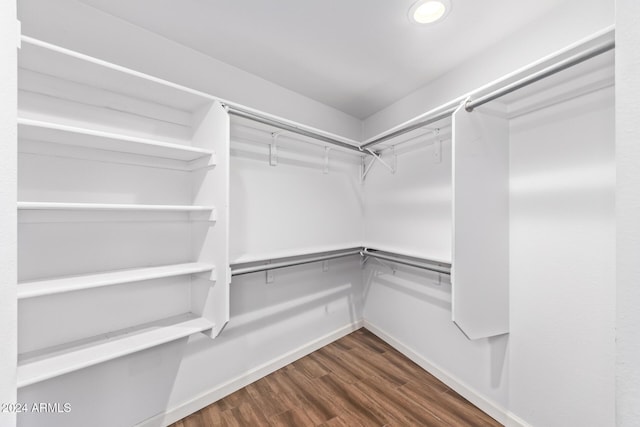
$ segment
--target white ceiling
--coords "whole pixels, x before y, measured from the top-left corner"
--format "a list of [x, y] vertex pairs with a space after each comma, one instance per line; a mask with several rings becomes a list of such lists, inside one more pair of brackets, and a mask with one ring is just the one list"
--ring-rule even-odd
[[179, 0], [139, 0], [133, 1], [81, 0], [89, 5], [270, 81], [362, 119], [393, 103], [531, 22], [538, 19], [566, 0], [452, 0], [452, 9], [446, 20], [430, 27], [411, 24], [406, 14], [414, 0]]

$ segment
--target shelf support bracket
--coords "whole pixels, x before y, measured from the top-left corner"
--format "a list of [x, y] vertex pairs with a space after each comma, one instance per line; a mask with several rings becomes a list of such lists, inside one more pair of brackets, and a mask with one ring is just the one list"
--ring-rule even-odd
[[433, 132], [435, 138], [434, 147], [433, 157], [434, 163], [438, 164], [441, 163], [442, 159], [442, 139], [439, 137], [440, 133], [440, 129], [436, 128]]
[[190, 161], [187, 162], [187, 171], [197, 171], [205, 169], [208, 170], [213, 169], [217, 164], [217, 157], [214, 152], [212, 155], [204, 157], [203, 158]]
[[370, 257], [365, 254], [364, 250], [361, 250], [360, 253], [361, 258], [360, 261], [360, 265], [361, 269], [364, 268], [368, 261]]
[[379, 264], [391, 270], [392, 274], [395, 275], [397, 270], [396, 266], [392, 264], [383, 261], [375, 257], [368, 256], [368, 255], [365, 251], [361, 251], [360, 254], [362, 256], [361, 263], [361, 268], [364, 268], [369, 259], [372, 259]]
[[[268, 284], [273, 283], [275, 279], [274, 274], [274, 270], [266, 270], [265, 273], [265, 283]], [[270, 264], [271, 263], [270, 261], [266, 264]]]
[[272, 141], [269, 145], [269, 162], [270, 166], [277, 166], [278, 162], [277, 147], [277, 140], [280, 134], [280, 132], [274, 132], [270, 135], [272, 136]]
[[393, 276], [394, 275], [395, 275], [397, 271], [396, 265], [390, 264], [379, 259], [374, 257], [372, 257], [374, 260], [376, 262], [384, 267], [385, 267], [391, 270]]
[[381, 164], [393, 174], [395, 174], [397, 167], [397, 156], [395, 152], [395, 148], [393, 145], [391, 148], [391, 164], [387, 163], [379, 154], [368, 148], [364, 150], [373, 156], [371, 162], [367, 165], [363, 156], [362, 163], [361, 180], [364, 181], [367, 175], [370, 171], [373, 164], [377, 161]]
[[392, 147], [392, 164], [388, 164], [385, 160], [381, 158], [381, 156], [372, 150], [367, 148], [366, 150], [374, 157], [374, 159], [381, 163], [384, 167], [388, 169], [392, 174], [396, 172], [396, 161], [397, 157], [395, 154], [395, 149], [396, 148]]
[[328, 174], [329, 172], [329, 153], [331, 149], [330, 147], [325, 147], [324, 150], [324, 165], [323, 172], [324, 174]]

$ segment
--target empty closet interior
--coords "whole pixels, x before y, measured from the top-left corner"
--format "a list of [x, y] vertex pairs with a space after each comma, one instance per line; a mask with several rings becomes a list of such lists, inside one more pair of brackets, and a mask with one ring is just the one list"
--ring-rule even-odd
[[[72, 412], [17, 414], [19, 426], [165, 426], [361, 327], [368, 329], [501, 423], [521, 426], [612, 425], [615, 415], [614, 354], [615, 296], [611, 281], [615, 270], [614, 31], [609, 25], [491, 79], [451, 87], [415, 115], [373, 118], [361, 136], [341, 124], [322, 127], [332, 116], [305, 121], [295, 105], [273, 108], [255, 101], [261, 94], [219, 93], [208, 82], [205, 59], [82, 3], [55, 1], [61, 11], [37, 1], [23, 2], [23, 28], [18, 55], [18, 402], [70, 402]], [[92, 42], [73, 43], [82, 33], [91, 38], [89, 23], [96, 33], [112, 27], [113, 45], [104, 33]], [[462, 66], [452, 73], [473, 77], [475, 69]], [[62, 17], [66, 7], [79, 8], [78, 18]], [[181, 58], [159, 58], [166, 44], [166, 55], [182, 52]], [[134, 33], [141, 39], [127, 48], [125, 40]], [[203, 67], [199, 79], [193, 79], [193, 67]], [[42, 16], [49, 10], [60, 23]], [[146, 53], [139, 48], [146, 43], [154, 47]]]

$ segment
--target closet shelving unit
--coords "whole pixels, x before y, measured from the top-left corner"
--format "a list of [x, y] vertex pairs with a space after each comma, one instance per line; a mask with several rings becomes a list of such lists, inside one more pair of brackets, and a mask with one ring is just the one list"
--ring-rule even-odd
[[[228, 207], [229, 117], [222, 105], [211, 96], [128, 69], [23, 36], [19, 59], [19, 250], [20, 350], [17, 386], [22, 387], [201, 332], [215, 338], [229, 319]], [[453, 115], [454, 143], [454, 206], [458, 213], [470, 212], [464, 205], [488, 206], [472, 196], [481, 192], [469, 171], [478, 164], [464, 153], [474, 151], [463, 142], [483, 140], [498, 146], [499, 158], [486, 157], [487, 162], [497, 161], [502, 168], [496, 183], [505, 183], [506, 121], [481, 112], [470, 113], [484, 102], [612, 49], [610, 41], [550, 69], [462, 105], [458, 99], [394, 131], [356, 147], [326, 137], [321, 140], [367, 156], [364, 150]], [[503, 269], [499, 281], [492, 265], [504, 265], [505, 250], [486, 252], [483, 247], [462, 253], [459, 238], [481, 242], [488, 240], [464, 232], [466, 220], [470, 230], [477, 222], [477, 211], [472, 218], [455, 218], [453, 265], [442, 265], [444, 275], [451, 268], [453, 288], [453, 319], [470, 338], [480, 338], [508, 332], [508, 271]], [[145, 313], [124, 319], [114, 319], [118, 305], [113, 302], [138, 304]], [[70, 330], [66, 329], [75, 313], [64, 310], [72, 306], [97, 312]], [[362, 255], [400, 262], [394, 254], [356, 248]], [[506, 212], [506, 188], [496, 186], [502, 213]], [[170, 224], [166, 241], [157, 240], [158, 224]], [[132, 240], [143, 243], [126, 252]], [[237, 109], [232, 114], [254, 120]], [[259, 120], [262, 124], [283, 126], [272, 121]], [[285, 128], [293, 132], [308, 136], [298, 128]], [[166, 289], [156, 299], [155, 287]], [[507, 241], [504, 230], [499, 230], [502, 243]], [[497, 312], [495, 320], [484, 315], [488, 312]], [[486, 280], [482, 287], [476, 285], [480, 276]], [[60, 323], [46, 328], [54, 317]], [[110, 314], [99, 319], [101, 310]], [[492, 222], [505, 223], [499, 217]]]
[[[364, 156], [395, 156], [395, 146], [415, 140], [425, 141], [426, 126], [438, 127], [446, 121], [453, 149], [452, 169], [453, 243], [451, 262], [414, 257], [391, 250], [379, 251], [361, 248], [361, 255], [451, 275], [452, 291], [452, 319], [469, 339], [480, 339], [509, 333], [509, 120], [526, 112], [609, 86], [613, 83], [613, 75], [599, 65], [599, 61], [612, 61], [605, 54], [615, 47], [612, 28], [563, 51], [436, 108], [363, 143], [357, 148]], [[232, 275], [241, 275], [353, 255], [353, 248], [347, 248], [343, 254], [332, 251], [317, 252], [301, 256], [280, 256], [259, 259], [241, 260], [232, 265]], [[547, 93], [548, 87], [530, 88], [542, 81], [554, 88]], [[509, 96], [517, 91], [526, 95], [519, 101]], [[562, 70], [574, 70], [570, 76], [562, 76]], [[559, 91], [553, 84], [563, 82], [563, 89]], [[498, 99], [507, 102], [486, 105]], [[278, 127], [277, 123], [255, 120]], [[602, 57], [590, 65], [588, 61], [597, 57]], [[324, 140], [338, 147], [342, 144]]]
[[[19, 176], [18, 185], [19, 285], [19, 346], [18, 387], [22, 387], [199, 333], [215, 338], [229, 319], [228, 209], [228, 188], [229, 116], [220, 102], [206, 94], [24, 36], [19, 54]], [[141, 307], [135, 315], [124, 309], [118, 320], [113, 315], [123, 303]], [[77, 316], [96, 312], [78, 322]], [[58, 324], [50, 327], [54, 315]]]

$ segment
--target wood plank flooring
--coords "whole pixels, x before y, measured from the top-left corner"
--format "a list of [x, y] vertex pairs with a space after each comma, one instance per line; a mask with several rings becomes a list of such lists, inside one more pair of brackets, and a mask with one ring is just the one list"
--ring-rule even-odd
[[170, 427], [200, 427], [227, 426], [231, 427], [276, 426], [298, 427], [313, 426], [331, 427], [378, 426], [502, 426], [441, 382], [365, 329], [360, 329], [222, 399], [176, 423]]

